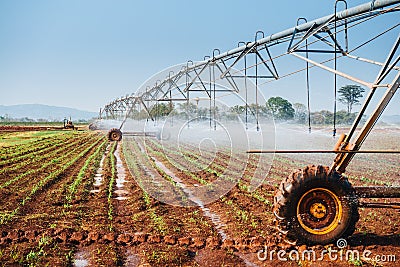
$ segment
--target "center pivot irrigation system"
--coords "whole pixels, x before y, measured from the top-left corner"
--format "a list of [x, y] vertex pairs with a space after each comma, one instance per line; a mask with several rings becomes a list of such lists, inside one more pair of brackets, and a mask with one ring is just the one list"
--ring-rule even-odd
[[[339, 0], [335, 2], [333, 14], [309, 22], [304, 18], [299, 18], [295, 27], [267, 36], [261, 31], [256, 33], [254, 41], [248, 42], [239, 42], [238, 47], [223, 53], [215, 48], [212, 55], [196, 63], [190, 61], [175, 73], [171, 72], [163, 81], [158, 80], [155, 84], [134, 94], [117, 99], [106, 105], [100, 112], [100, 119], [122, 119], [121, 127], [109, 130], [109, 140], [121, 140], [123, 134], [134, 134], [157, 135], [157, 133], [135, 132], [121, 133], [122, 127], [133, 111], [138, 108], [144, 109], [152, 121], [157, 119], [152, 111], [160, 102], [169, 103], [171, 107], [177, 101], [189, 102], [194, 92], [202, 92], [209, 101], [210, 107], [210, 117], [214, 116], [215, 99], [221, 94], [234, 94], [245, 89], [246, 121], [248, 111], [255, 115], [258, 130], [258, 97], [254, 98], [256, 103], [250, 108], [247, 97], [247, 84], [238, 86], [239, 79], [252, 80], [256, 86], [255, 95], [260, 85], [304, 71], [306, 76], [308, 107], [309, 112], [309, 68], [318, 67], [334, 74], [334, 114], [336, 114], [336, 102], [337, 80], [339, 76], [369, 88], [369, 92], [359, 112], [348, 133], [340, 136], [336, 145], [332, 151], [248, 151], [248, 153], [336, 153], [332, 165], [328, 167], [311, 165], [288, 176], [280, 185], [274, 197], [274, 212], [280, 230], [290, 238], [294, 238], [309, 244], [317, 243], [322, 244], [331, 243], [339, 238], [351, 235], [359, 218], [358, 208], [361, 204], [358, 198], [400, 198], [400, 187], [353, 187], [343, 174], [356, 153], [399, 153], [399, 151], [360, 151], [361, 146], [398, 89], [400, 82], [399, 53], [400, 37], [398, 29], [399, 23], [400, 0], [378, 0], [347, 9], [347, 3]], [[383, 25], [386, 29], [359, 43], [353, 48], [349, 49], [350, 32], [365, 23], [372, 22], [380, 16], [395, 16], [394, 25]], [[367, 82], [338, 70], [338, 60], [344, 59], [372, 66], [379, 69], [374, 82]], [[354, 54], [368, 45], [373, 47], [375, 41], [391, 34], [394, 43], [384, 63]], [[279, 76], [276, 61], [286, 55], [305, 61], [305, 68]], [[384, 90], [383, 96], [364, 124], [362, 119], [375, 94], [380, 90]], [[398, 206], [388, 203], [374, 203], [363, 203], [363, 205], [373, 207], [398, 208]], [[215, 85], [217, 81], [225, 80], [230, 86], [221, 89]], [[275, 56], [272, 51], [275, 47], [284, 47], [283, 53]], [[336, 120], [334, 116], [333, 135], [336, 136]], [[204, 81], [204, 75], [209, 74], [209, 82]], [[311, 55], [316, 57], [318, 61], [311, 59]], [[321, 61], [322, 56], [330, 57]], [[331, 68], [327, 63], [334, 63]], [[310, 130], [310, 116], [308, 116]]]

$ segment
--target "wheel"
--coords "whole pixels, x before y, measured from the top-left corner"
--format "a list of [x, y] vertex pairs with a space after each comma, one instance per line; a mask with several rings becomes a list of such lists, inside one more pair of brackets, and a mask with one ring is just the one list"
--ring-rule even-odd
[[120, 141], [122, 138], [122, 133], [119, 129], [115, 128], [111, 129], [108, 133], [108, 139], [111, 141]]
[[96, 123], [90, 123], [89, 125], [89, 129], [92, 130], [97, 130], [97, 126]]
[[294, 172], [281, 183], [279, 188], [275, 194], [273, 211], [280, 230], [290, 239], [298, 240], [307, 244], [326, 244], [331, 243], [340, 238], [349, 236], [355, 231], [355, 225], [359, 218], [358, 207], [358, 201], [354, 189], [349, 182], [347, 178], [334, 171], [329, 175], [329, 167], [318, 166], [310, 165], [303, 170], [299, 170]]

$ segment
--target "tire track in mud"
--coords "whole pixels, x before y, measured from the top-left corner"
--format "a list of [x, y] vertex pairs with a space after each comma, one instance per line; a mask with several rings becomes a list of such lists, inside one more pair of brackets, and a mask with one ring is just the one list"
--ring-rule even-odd
[[113, 189], [114, 183], [110, 184], [115, 174], [115, 169], [113, 172], [113, 166], [112, 161], [115, 161], [114, 150], [118, 144], [114, 142], [108, 144], [99, 162], [99, 165], [88, 186], [89, 193], [85, 201], [78, 203], [77, 209], [83, 215], [77, 219], [77, 232], [72, 233], [66, 242], [74, 244], [74, 254], [71, 258], [71, 266], [119, 266], [120, 261], [117, 250], [117, 246], [115, 242], [115, 228], [113, 224], [114, 207], [108, 196], [109, 194], [108, 190]]

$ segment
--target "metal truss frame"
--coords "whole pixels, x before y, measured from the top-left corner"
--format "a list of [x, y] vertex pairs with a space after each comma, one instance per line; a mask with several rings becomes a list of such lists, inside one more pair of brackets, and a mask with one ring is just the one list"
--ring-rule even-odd
[[[246, 126], [249, 106], [246, 80], [251, 79], [255, 85], [256, 103], [255, 114], [258, 128], [258, 103], [257, 90], [261, 80], [276, 80], [281, 78], [275, 60], [282, 55], [272, 55], [271, 47], [283, 44], [287, 44], [286, 54], [300, 59], [306, 63], [307, 77], [307, 90], [309, 94], [308, 81], [308, 69], [315, 66], [335, 74], [335, 85], [334, 114], [336, 114], [336, 104], [337, 76], [343, 77], [369, 88], [369, 93], [363, 106], [349, 133], [341, 140], [340, 151], [357, 151], [380, 116], [399, 86], [399, 74], [391, 83], [381, 84], [391, 71], [398, 71], [399, 56], [395, 57], [400, 42], [398, 38], [388, 56], [387, 60], [383, 63], [353, 55], [354, 50], [372, 41], [375, 37], [349, 52], [348, 43], [348, 28], [372, 19], [381, 15], [395, 13], [400, 10], [400, 0], [375, 0], [349, 9], [345, 0], [336, 0], [334, 8], [334, 14], [310, 21], [303, 18], [298, 19], [295, 27], [267, 36], [261, 31], [256, 32], [254, 41], [238, 43], [238, 47], [223, 53], [218, 49], [214, 49], [211, 56], [206, 56], [202, 61], [196, 62], [190, 61], [176, 73], [170, 72], [168, 76], [163, 80], [147, 86], [145, 91], [116, 99], [106, 105], [100, 112], [100, 118], [115, 119], [124, 118], [121, 127], [133, 110], [139, 106], [145, 109], [150, 118], [154, 120], [151, 110], [160, 102], [168, 102], [171, 106], [176, 102], [189, 102], [192, 93], [204, 93], [204, 97], [209, 99], [211, 120], [213, 104], [215, 112], [215, 103], [217, 95], [224, 92], [236, 93], [245, 89], [246, 115]], [[338, 70], [337, 57], [347, 57], [351, 59], [358, 60], [381, 66], [381, 70], [373, 82], [368, 82]], [[368, 120], [354, 142], [350, 141], [376, 90], [384, 86], [387, 90], [384, 97], [375, 111]], [[331, 168], [343, 172], [355, 153], [344, 153], [340, 152]], [[320, 62], [310, 59], [310, 54], [333, 54], [334, 67], [329, 67]], [[229, 88], [218, 88], [216, 82], [223, 79], [229, 84]], [[245, 78], [244, 88], [238, 88], [237, 80]], [[310, 48], [313, 43], [321, 44], [327, 48]], [[234, 69], [239, 63], [245, 67], [238, 72]], [[338, 11], [339, 2], [344, 5], [344, 10]], [[336, 118], [335, 116], [333, 134], [336, 135]], [[338, 34], [344, 35], [344, 41], [338, 38]], [[400, 23], [382, 33], [395, 29]], [[255, 64], [249, 65], [249, 60]], [[300, 20], [305, 20], [301, 25]]]

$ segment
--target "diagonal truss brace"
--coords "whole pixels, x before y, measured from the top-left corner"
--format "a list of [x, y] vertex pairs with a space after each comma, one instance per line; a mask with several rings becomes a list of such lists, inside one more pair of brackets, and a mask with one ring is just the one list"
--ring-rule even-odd
[[290, 54], [300, 59], [308, 62], [316, 66], [328, 71], [336, 74], [345, 78], [353, 81], [363, 85], [369, 88], [373, 88], [374, 86], [373, 84], [354, 77], [345, 73], [339, 71], [331, 68], [319, 63], [312, 60], [308, 58], [302, 56], [296, 53], [292, 53]]
[[200, 76], [202, 73], [210, 63], [210, 61], [209, 61], [201, 68], [200, 72], [197, 72], [194, 68], [194, 70], [196, 74], [195, 78], [194, 76], [193, 78], [185, 88], [185, 89], [182, 91], [187, 92], [189, 89], [193, 84], [196, 80], [196, 79], [200, 78]]
[[330, 17], [323, 23], [317, 27], [315, 27], [316, 25], [316, 23], [313, 24], [303, 36], [299, 41], [292, 46], [292, 42], [294, 39], [294, 38], [298, 31], [296, 27], [295, 30], [292, 35], [292, 39], [287, 50], [289, 54], [295, 51], [304, 41], [308, 39], [315, 34], [319, 32], [335, 19], [335, 15], [333, 15]]

